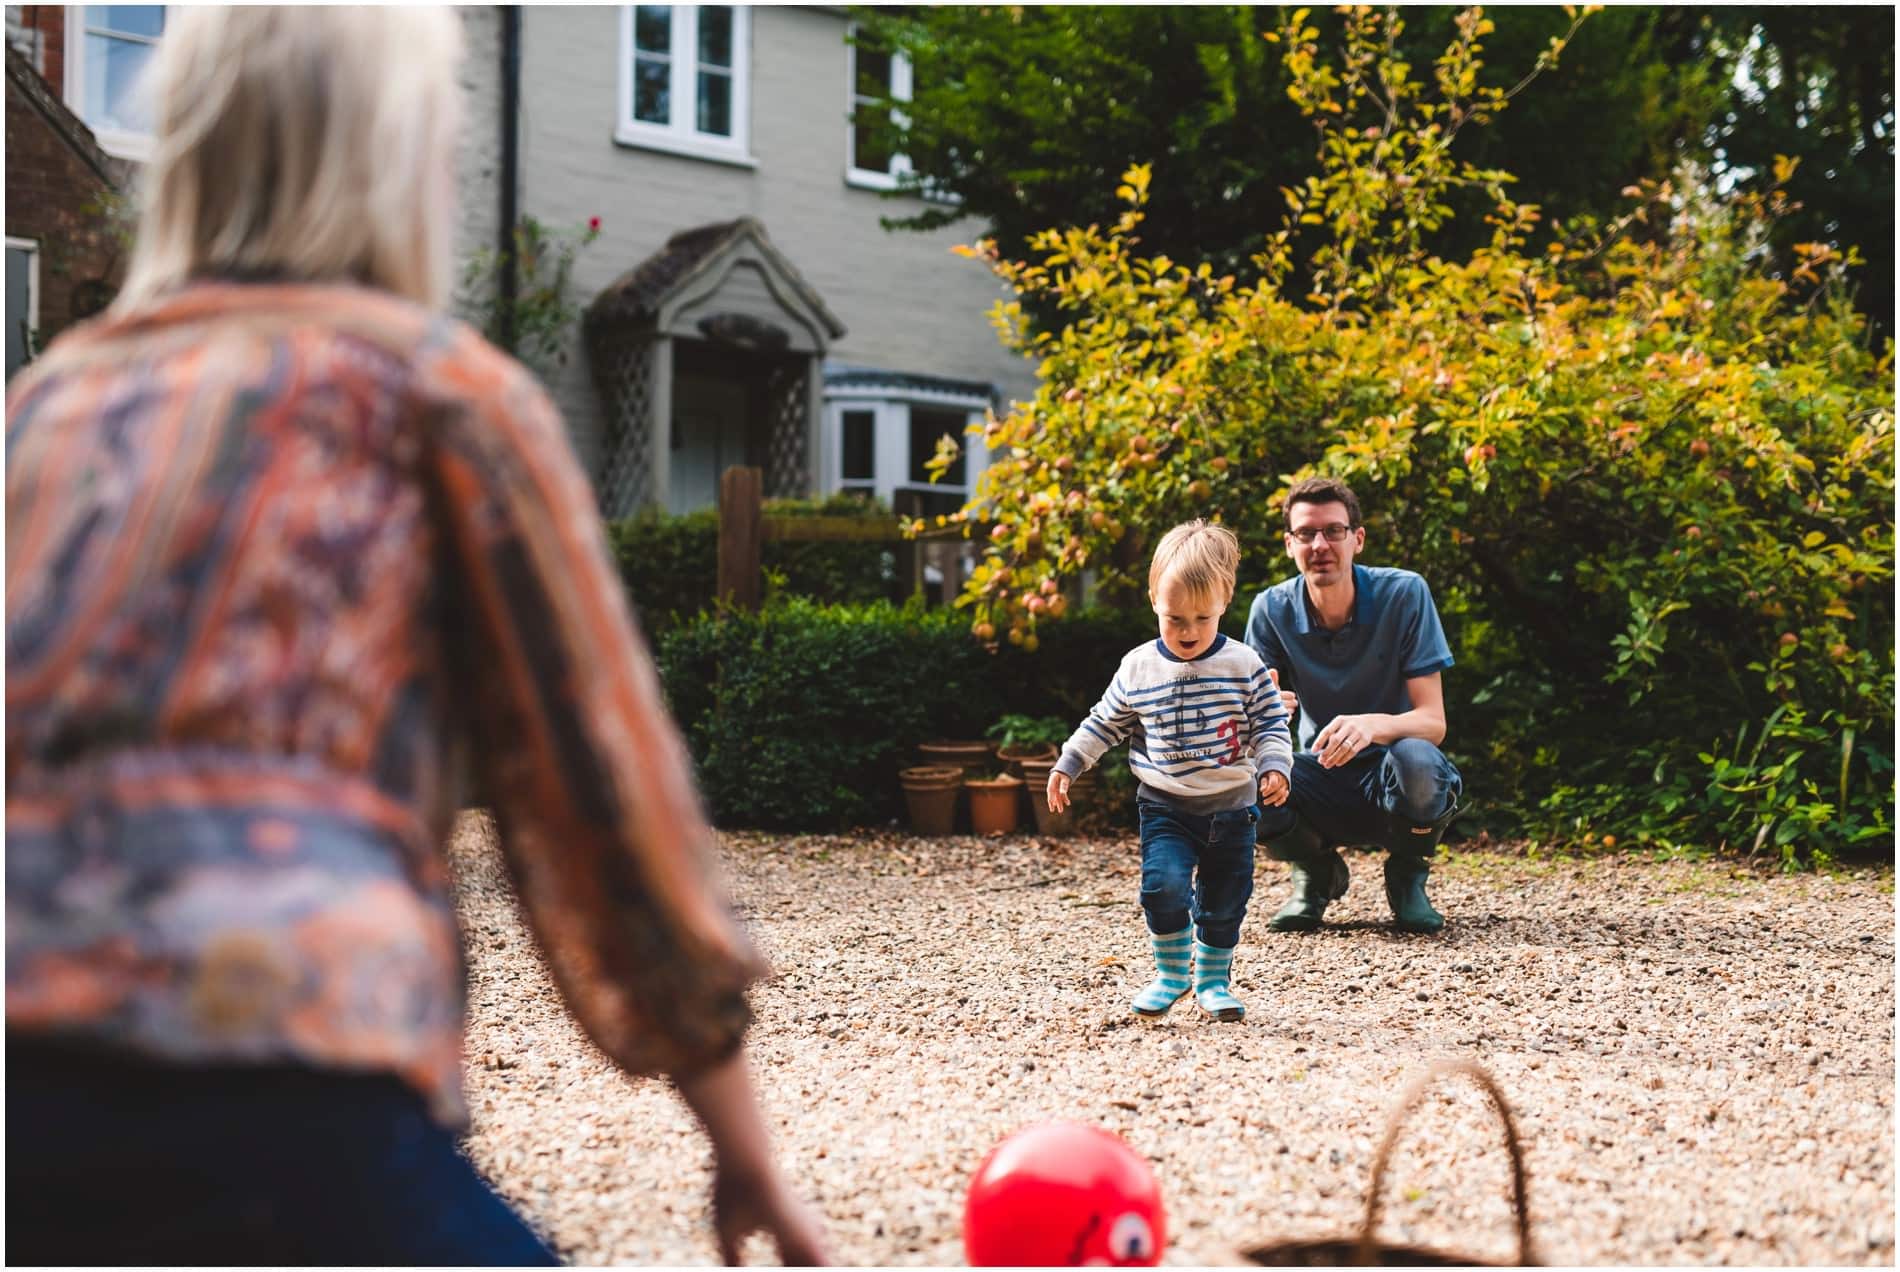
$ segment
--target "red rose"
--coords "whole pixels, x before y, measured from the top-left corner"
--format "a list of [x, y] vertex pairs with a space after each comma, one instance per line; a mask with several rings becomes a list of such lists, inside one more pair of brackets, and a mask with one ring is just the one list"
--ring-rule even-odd
[[594, 216], [589, 219], [588, 227], [591, 232], [598, 232], [601, 227], [601, 220], [599, 216]]

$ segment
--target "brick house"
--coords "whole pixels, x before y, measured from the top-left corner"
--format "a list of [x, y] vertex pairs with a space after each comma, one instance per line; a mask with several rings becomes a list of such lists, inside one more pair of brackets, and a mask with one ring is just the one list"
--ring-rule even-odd
[[95, 131], [69, 106], [60, 88], [65, 76], [64, 9], [48, 6], [9, 6], [6, 63], [6, 371], [7, 377], [64, 328], [103, 309], [117, 292], [126, 253], [122, 192], [128, 188], [133, 164], [105, 149]]
[[[949, 251], [981, 232], [973, 222], [920, 233], [887, 233], [879, 220], [897, 210], [884, 198], [907, 170], [904, 156], [871, 151], [849, 126], [853, 106], [876, 88], [906, 93], [910, 70], [901, 58], [853, 46], [850, 14], [840, 6], [578, 6], [464, 6], [466, 125], [459, 156], [458, 259], [496, 250], [523, 216], [560, 229], [600, 217], [601, 235], [575, 260], [570, 297], [589, 313], [567, 333], [566, 356], [548, 381], [608, 515], [708, 507], [725, 464], [752, 463], [766, 470], [769, 494], [861, 492], [913, 514], [947, 512], [967, 499], [990, 456], [964, 430], [1034, 392], [1034, 366], [999, 345], [986, 312], [1005, 293], [988, 270]], [[110, 286], [117, 248], [103, 219], [85, 212], [150, 145], [131, 84], [165, 30], [164, 6], [9, 6], [8, 234], [20, 238], [29, 326], [53, 333]], [[934, 483], [925, 466], [943, 435], [964, 435], [965, 455]], [[495, 297], [463, 293], [465, 315], [475, 319]], [[9, 237], [9, 316], [16, 253]]]

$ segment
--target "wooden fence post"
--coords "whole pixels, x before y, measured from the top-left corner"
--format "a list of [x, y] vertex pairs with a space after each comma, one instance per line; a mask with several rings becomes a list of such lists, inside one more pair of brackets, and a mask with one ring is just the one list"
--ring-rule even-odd
[[718, 542], [717, 595], [749, 613], [760, 607], [762, 583], [762, 469], [755, 467], [729, 466], [721, 476], [718, 509]]

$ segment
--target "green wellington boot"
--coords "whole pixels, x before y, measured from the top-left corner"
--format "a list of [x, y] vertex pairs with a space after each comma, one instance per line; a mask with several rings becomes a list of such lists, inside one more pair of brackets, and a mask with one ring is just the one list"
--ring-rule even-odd
[[1403, 849], [1389, 849], [1385, 869], [1385, 889], [1396, 927], [1405, 932], [1434, 934], [1442, 930], [1445, 920], [1425, 895], [1431, 860], [1451, 823], [1466, 810], [1455, 794], [1451, 805], [1437, 821], [1427, 828], [1396, 821], [1389, 842], [1403, 843]]
[[1329, 903], [1344, 896], [1350, 883], [1349, 868], [1336, 850], [1321, 843], [1317, 833], [1301, 821], [1294, 831], [1267, 845], [1269, 855], [1288, 864], [1293, 888], [1292, 896], [1268, 921], [1269, 930], [1283, 932], [1304, 932], [1317, 930]]
[[1385, 889], [1396, 927], [1405, 932], [1431, 934], [1439, 932], [1444, 927], [1444, 918], [1434, 909], [1426, 895], [1425, 883], [1430, 869], [1429, 858], [1391, 853], [1385, 865]]

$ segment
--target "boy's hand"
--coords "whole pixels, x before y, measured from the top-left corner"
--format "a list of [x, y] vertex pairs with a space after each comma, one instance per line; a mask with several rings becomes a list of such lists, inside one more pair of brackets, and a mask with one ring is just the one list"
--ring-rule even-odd
[[1290, 717], [1297, 711], [1298, 703], [1298, 696], [1291, 690], [1280, 686], [1277, 669], [1268, 668], [1269, 675], [1275, 687], [1279, 694], [1284, 707]]
[[1069, 807], [1069, 792], [1071, 784], [1070, 777], [1056, 770], [1051, 770], [1046, 790], [1046, 802], [1052, 813], [1061, 813]]
[[1260, 780], [1260, 795], [1262, 804], [1268, 806], [1277, 806], [1285, 803], [1288, 797], [1289, 790], [1286, 776], [1277, 771], [1264, 774]]

